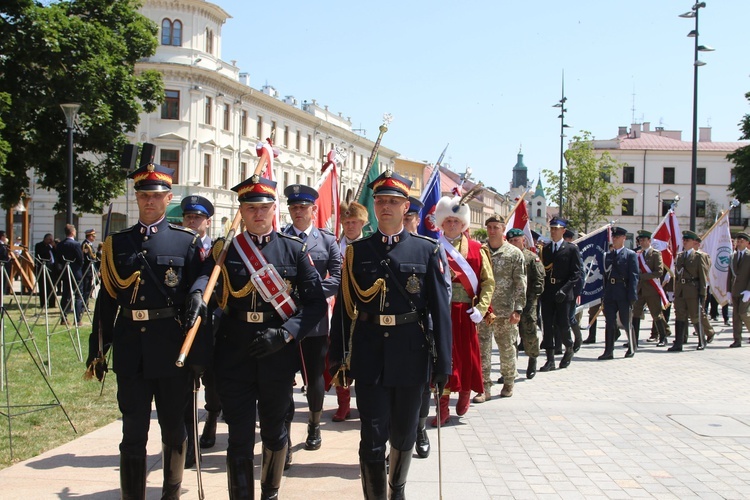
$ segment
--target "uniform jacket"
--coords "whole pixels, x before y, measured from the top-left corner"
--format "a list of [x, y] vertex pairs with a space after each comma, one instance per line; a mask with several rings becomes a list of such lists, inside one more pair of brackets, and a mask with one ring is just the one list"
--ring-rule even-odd
[[64, 262], [68, 262], [74, 277], [80, 281], [82, 277], [83, 255], [80, 243], [71, 238], [66, 238], [59, 243], [56, 248], [57, 256], [61, 258], [59, 264], [64, 266]]
[[[314, 228], [305, 240], [307, 250], [320, 277], [322, 287], [326, 299], [333, 297], [338, 293], [341, 280], [341, 257], [338, 244], [333, 234], [324, 229]], [[329, 322], [327, 313], [314, 330], [309, 332], [306, 336], [324, 336], [329, 334]], [[291, 225], [285, 229], [285, 233], [292, 236], [296, 236], [295, 228]]]
[[[216, 339], [214, 369], [219, 377], [253, 381], [261, 371], [264, 377], [287, 379], [295, 371], [299, 353], [297, 343], [317, 327], [327, 310], [327, 306], [319, 276], [301, 239], [272, 231], [258, 246], [267, 262], [272, 264], [291, 289], [291, 295], [297, 306], [297, 312], [284, 322], [276, 313], [272, 304], [265, 302], [257, 292], [238, 293], [249, 285], [251, 273], [245, 265], [235, 246], [231, 244], [227, 253], [221, 277], [217, 283], [216, 295], [226, 311], [221, 316]], [[246, 353], [257, 332], [270, 328], [284, 328], [297, 341], [291, 341], [279, 351], [259, 359], [249, 358]], [[273, 313], [273, 319], [264, 323], [249, 323], [231, 317], [233, 311]], [[207, 270], [214, 267], [215, 259], [224, 243], [222, 239], [217, 241], [211, 255], [207, 260]], [[226, 304], [222, 304], [224, 297], [226, 295]]]
[[632, 305], [637, 299], [637, 292], [640, 274], [637, 262], [637, 257], [635, 252], [628, 248], [623, 248], [618, 252], [611, 250], [605, 255], [604, 264], [605, 273], [604, 280], [604, 298], [609, 300], [624, 301], [629, 301]]
[[[434, 341], [437, 358], [434, 362], [434, 373], [451, 374], [452, 341], [449, 293], [443, 277], [444, 270], [440, 261], [438, 244], [435, 240], [403, 231], [398, 235], [399, 241], [391, 244], [384, 242], [382, 233], [376, 231], [372, 236], [351, 243], [344, 258], [346, 275], [337, 299], [332, 320], [329, 359], [336, 363], [344, 360], [348, 349], [351, 320], [344, 305], [344, 294], [350, 294], [359, 312], [375, 315], [397, 315], [411, 312], [410, 300], [417, 311], [431, 314]], [[358, 318], [353, 330], [350, 376], [365, 383], [380, 383], [386, 386], [413, 386], [428, 382], [430, 371], [429, 341], [424, 323], [410, 323], [392, 326], [382, 326]], [[366, 291], [379, 279], [384, 280], [384, 295], [380, 292], [367, 302], [359, 300], [355, 288]], [[408, 301], [398, 289], [395, 280], [404, 288]], [[387, 262], [389, 267], [385, 268], [381, 261]], [[347, 276], [351, 278], [346, 289]]]
[[708, 273], [711, 265], [709, 256], [704, 252], [700, 250], [691, 250], [689, 257], [686, 250], [678, 253], [674, 265], [675, 269], [674, 288], [675, 297], [680, 298], [695, 299], [699, 297], [705, 298], [706, 294], [706, 288], [708, 281]]
[[525, 265], [527, 285], [526, 294], [526, 306], [535, 303], [544, 290], [545, 278], [544, 268], [538, 255], [526, 248], [523, 251]]
[[514, 311], [521, 312], [526, 304], [526, 287], [527, 281], [523, 253], [516, 247], [506, 242], [493, 252], [489, 245], [484, 245], [491, 257], [495, 286], [491, 304], [493, 313], [501, 318], [507, 319]]
[[661, 280], [664, 273], [662, 256], [661, 252], [649, 246], [649, 249], [638, 253], [642, 254], [647, 265], [651, 272], [640, 272], [640, 264], [638, 267], [640, 274], [640, 279], [638, 285], [638, 297], [658, 297], [659, 294], [655, 287], [649, 281], [652, 279]]
[[735, 251], [731, 259], [730, 270], [728, 274], [728, 284], [727, 289], [731, 292], [733, 297], [740, 299], [741, 291], [750, 290], [750, 250], [745, 250], [745, 254], [740, 262], [738, 262], [738, 252]]
[[[105, 344], [113, 344], [113, 370], [120, 375], [131, 377], [140, 374], [147, 379], [175, 376], [185, 369], [174, 366], [186, 332], [181, 323], [184, 318], [184, 304], [191, 287], [203, 291], [208, 277], [200, 278], [202, 265], [196, 244], [197, 236], [192, 230], [170, 224], [164, 219], [149, 229], [140, 224], [110, 235], [105, 242], [105, 250], [111, 243], [111, 257], [105, 253], [102, 265], [103, 277], [113, 270], [123, 280], [134, 277], [134, 273], [140, 271], [140, 278], [123, 289], [114, 284], [115, 294], [111, 296], [106, 282], [97, 298], [92, 332], [89, 343], [89, 354], [97, 353], [99, 326]], [[136, 321], [121, 310], [118, 316], [118, 307], [133, 310], [153, 310], [174, 307], [179, 309], [178, 316]], [[190, 353], [189, 363], [201, 353]], [[148, 272], [144, 259], [153, 272]]]
[[541, 296], [541, 300], [554, 300], [555, 294], [561, 289], [566, 295], [566, 300], [571, 301], [575, 300], [575, 296], [576, 288], [580, 283], [582, 271], [580, 251], [576, 245], [568, 242], [563, 241], [559, 249], [553, 256], [552, 249], [553, 242], [549, 243], [543, 247], [541, 259], [545, 269], [545, 277], [544, 290]]

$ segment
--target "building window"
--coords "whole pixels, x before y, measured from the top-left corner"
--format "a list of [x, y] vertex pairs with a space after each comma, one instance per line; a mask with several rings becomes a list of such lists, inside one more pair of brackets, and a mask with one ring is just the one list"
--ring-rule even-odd
[[173, 184], [179, 184], [179, 150], [173, 150], [161, 149], [160, 154], [160, 159], [159, 164], [168, 168], [174, 169], [173, 180]]
[[634, 215], [634, 199], [626, 198], [628, 199], [622, 199], [622, 214], [620, 215], [626, 216], [630, 216]]
[[211, 125], [212, 123], [212, 110], [213, 104], [212, 106], [213, 99], [207, 95], [205, 98], [204, 122], [204, 124]]
[[623, 183], [634, 183], [635, 181], [635, 167], [630, 166], [626, 166], [624, 167], [623, 168]]
[[277, 128], [277, 124], [275, 120], [272, 120], [271, 123], [271, 129], [270, 136], [274, 139], [272, 139], [275, 143], [276, 138], [275, 133]]
[[172, 21], [166, 18], [162, 22], [162, 37], [161, 44], [166, 45], [181, 46], [181, 41], [182, 23], [178, 20]]
[[296, 151], [300, 151], [301, 143], [301, 134], [299, 130], [296, 131], [295, 142], [295, 149]]
[[697, 177], [696, 184], [703, 185], [707, 184], [706, 183], [706, 168], [697, 168]]
[[312, 178], [308, 176], [307, 178], [306, 176], [306, 185], [308, 186], [312, 186]]
[[176, 120], [179, 119], [179, 101], [180, 95], [179, 91], [173, 90], [165, 90], [165, 100], [162, 105], [161, 112], [161, 118], [164, 119]]
[[671, 207], [671, 206], [674, 202], [674, 200], [662, 200], [661, 205], [661, 215], [663, 216], [667, 214]]
[[230, 105], [228, 104], [224, 104], [223, 121], [223, 130], [229, 131], [230, 129]]
[[283, 184], [284, 190], [289, 184], [289, 174], [288, 172], [284, 172], [283, 175]]
[[675, 184], [675, 168], [673, 167], [664, 167], [663, 170], [663, 184]]
[[247, 177], [247, 162], [241, 162], [240, 177], [240, 182], [244, 181]]
[[296, 174], [295, 177], [295, 184], [300, 184], [301, 180], [301, 176], [298, 174]]
[[307, 153], [309, 156], [312, 152], [312, 136], [313, 135], [309, 134], [307, 136]]
[[222, 162], [222, 186], [224, 189], [228, 189], [229, 179], [229, 159], [223, 157]]
[[603, 174], [605, 173], [601, 174], [601, 178], [604, 182], [611, 183], [611, 178], [610, 174]]
[[283, 144], [285, 148], [288, 148], [289, 146], [289, 126], [285, 126], [284, 129]]
[[260, 139], [262, 138], [263, 124], [263, 117], [259, 115], [257, 118], [256, 133], [257, 138]]
[[695, 202], [696, 206], [696, 217], [706, 217], [706, 201], [704, 200], [698, 200]]
[[206, 35], [205, 51], [209, 54], [213, 55], [213, 49], [214, 35], [212, 30], [207, 27], [206, 30], [205, 37]]
[[[241, 135], [245, 137], [247, 137], [248, 122], [248, 114], [246, 110], [242, 110], [241, 113]], [[244, 180], [244, 176], [243, 179], [241, 180]]]
[[536, 218], [541, 217], [541, 209], [537, 209], [536, 214]]
[[211, 154], [204, 154], [204, 160], [203, 164], [204, 170], [203, 180], [203, 184], [206, 188], [211, 186]]
[[324, 142], [321, 138], [321, 140], [319, 140], [319, 158], [322, 160], [324, 156]]
[[729, 224], [732, 226], [740, 226], [745, 227], [749, 224], [747, 218], [743, 219], [742, 212], [742, 204], [732, 208], [729, 214]]

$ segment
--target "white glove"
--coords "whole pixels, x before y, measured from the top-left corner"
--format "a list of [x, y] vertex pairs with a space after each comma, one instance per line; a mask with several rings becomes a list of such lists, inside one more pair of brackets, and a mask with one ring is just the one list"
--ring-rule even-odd
[[732, 296], [731, 292], [727, 292], [726, 296], [728, 303], [731, 303], [732, 301]]
[[[470, 315], [470, 319], [476, 324], [480, 323], [483, 319], [483, 315], [477, 309], [473, 308], [469, 309], [466, 313]], [[750, 294], [750, 291], [747, 293]]]
[[746, 290], [741, 292], [743, 302], [747, 302], [750, 301], [750, 291], [748, 290]]

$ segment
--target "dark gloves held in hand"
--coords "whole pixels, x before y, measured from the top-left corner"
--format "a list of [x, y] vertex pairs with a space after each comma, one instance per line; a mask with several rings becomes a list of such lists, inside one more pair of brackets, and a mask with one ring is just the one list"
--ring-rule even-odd
[[561, 303], [567, 300], [567, 294], [562, 290], [558, 290], [555, 295], [554, 299], [556, 303]]
[[449, 374], [435, 373], [432, 378], [433, 385], [435, 386], [438, 396], [442, 396], [444, 390], [447, 384], [449, 378]]
[[[89, 373], [93, 372], [97, 379], [97, 380], [102, 381], [106, 372], [108, 372], [108, 366], [106, 361], [106, 357], [101, 353], [99, 358], [95, 353], [90, 353], [86, 362], [86, 364]], [[91, 375], [86, 375], [85, 378], [88, 379]]]
[[188, 295], [185, 305], [185, 328], [188, 330], [193, 327], [198, 317], [201, 317], [204, 322], [207, 315], [207, 305], [203, 299], [201, 291], [196, 290]]
[[261, 358], [277, 351], [286, 345], [285, 332], [284, 328], [268, 328], [258, 333], [258, 337], [251, 342], [248, 353], [253, 357]]

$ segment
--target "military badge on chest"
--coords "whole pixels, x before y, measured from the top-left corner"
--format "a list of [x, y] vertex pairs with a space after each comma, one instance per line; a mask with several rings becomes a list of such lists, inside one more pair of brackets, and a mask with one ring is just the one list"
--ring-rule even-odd
[[179, 283], [179, 277], [178, 275], [171, 266], [165, 273], [165, 277], [164, 282], [168, 287], [176, 287]]
[[409, 293], [414, 294], [418, 294], [421, 289], [420, 281], [416, 274], [412, 274], [407, 280], [406, 285], [406, 289]]

